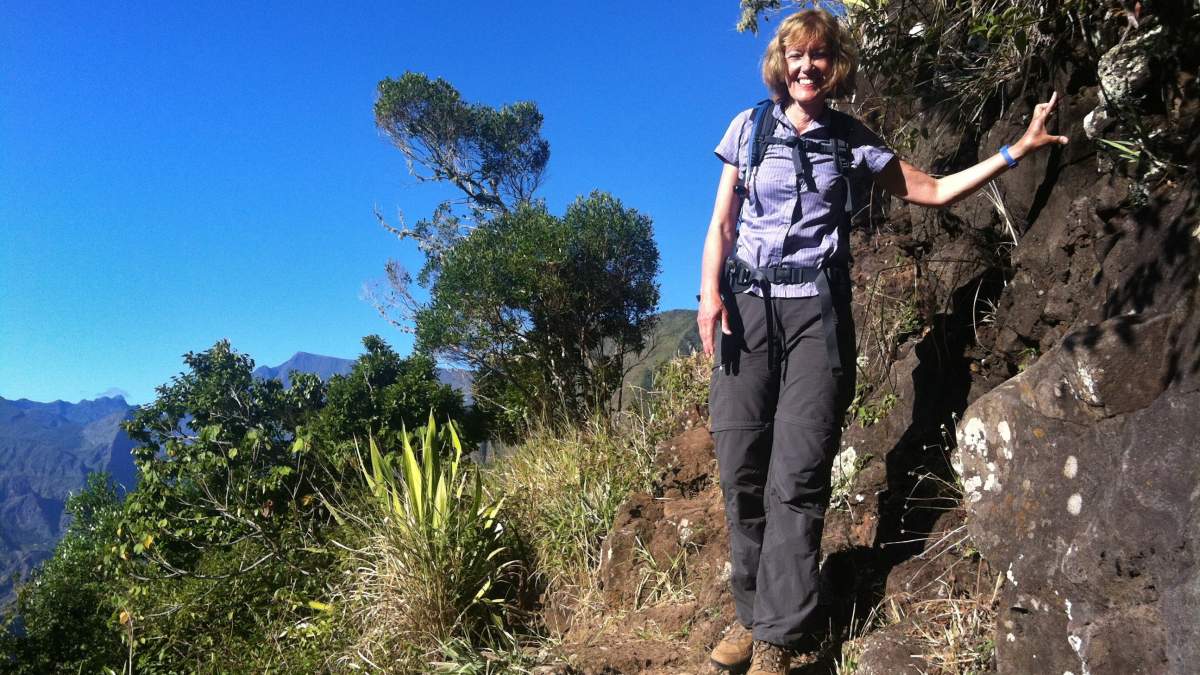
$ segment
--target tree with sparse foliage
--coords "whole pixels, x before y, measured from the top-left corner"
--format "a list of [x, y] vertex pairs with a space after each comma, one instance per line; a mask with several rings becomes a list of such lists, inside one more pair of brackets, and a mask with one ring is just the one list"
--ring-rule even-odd
[[398, 79], [381, 81], [375, 111], [377, 124], [404, 155], [417, 179], [448, 182], [462, 193], [461, 201], [448, 201], [413, 226], [386, 227], [401, 238], [414, 240], [426, 258], [416, 281], [429, 290], [429, 301], [417, 302], [411, 291], [411, 276], [393, 260], [387, 267], [389, 287], [377, 299], [380, 309], [399, 326], [415, 333], [420, 350], [474, 370], [477, 401], [499, 424], [499, 433], [512, 433], [523, 419], [547, 420], [560, 411], [572, 416], [605, 406], [619, 386], [626, 355], [642, 350], [658, 299], [658, 256], [649, 218], [601, 191], [578, 200], [559, 218], [533, 199], [549, 157], [548, 143], [540, 136], [542, 117], [533, 103], [521, 102], [497, 108], [465, 102], [451, 84], [409, 72]]
[[541, 183], [549, 156], [549, 144], [541, 135], [542, 116], [533, 102], [518, 102], [497, 108], [463, 101], [458, 91], [444, 80], [410, 72], [397, 79], [388, 78], [380, 82], [375, 107], [376, 124], [406, 157], [410, 171], [418, 180], [448, 182], [462, 192], [462, 200], [442, 202], [429, 218], [420, 220], [412, 227], [389, 228], [398, 236], [415, 240], [427, 259], [420, 278], [423, 283], [438, 272], [447, 252], [477, 224], [532, 200], [533, 194]]

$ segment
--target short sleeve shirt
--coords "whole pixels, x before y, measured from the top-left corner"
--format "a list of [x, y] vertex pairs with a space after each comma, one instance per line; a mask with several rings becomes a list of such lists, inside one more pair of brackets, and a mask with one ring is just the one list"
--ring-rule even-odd
[[[805, 174], [798, 178], [789, 145], [768, 144], [762, 162], [745, 173], [745, 185], [748, 191], [740, 209], [736, 255], [755, 267], [779, 266], [820, 267], [843, 251], [848, 242], [839, 241], [838, 224], [845, 215], [844, 190], [851, 189], [854, 195], [864, 194], [871, 181], [895, 156], [879, 137], [854, 118], [849, 119], [848, 143], [851, 147], [852, 165], [846, 181], [839, 178], [834, 156], [822, 153], [808, 153]], [[747, 162], [752, 133], [751, 108], [735, 116], [715, 151], [719, 159], [740, 169]], [[811, 297], [818, 294], [814, 283], [772, 284], [769, 293], [774, 297]], [[811, 123], [801, 136], [817, 139], [829, 139], [831, 111], [827, 108], [822, 116]], [[770, 111], [778, 121], [773, 136], [785, 139], [797, 136], [795, 129], [777, 103]], [[756, 285], [750, 292], [762, 294]]]

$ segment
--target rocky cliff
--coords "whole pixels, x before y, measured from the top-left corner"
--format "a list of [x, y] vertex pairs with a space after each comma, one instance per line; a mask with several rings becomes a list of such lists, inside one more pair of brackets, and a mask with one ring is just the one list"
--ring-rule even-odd
[[13, 579], [21, 577], [51, 554], [66, 524], [65, 502], [69, 494], [80, 489], [90, 472], [106, 471], [121, 485], [131, 489], [136, 480], [131, 451], [133, 444], [120, 427], [131, 408], [121, 397], [105, 397], [73, 404], [61, 401], [50, 403], [0, 399], [0, 605], [11, 599]]

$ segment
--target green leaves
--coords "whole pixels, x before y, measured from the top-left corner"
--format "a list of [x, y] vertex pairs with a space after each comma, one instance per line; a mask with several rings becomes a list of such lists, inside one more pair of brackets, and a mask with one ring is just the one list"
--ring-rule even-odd
[[[413, 614], [405, 618], [442, 640], [501, 625], [511, 553], [505, 542], [505, 530], [496, 522], [503, 500], [492, 500], [483, 490], [478, 471], [463, 471], [461, 442], [452, 422], [439, 428], [431, 415], [425, 426], [405, 434], [399, 451], [383, 453], [373, 438], [369, 443], [370, 466], [362, 465], [362, 474], [383, 519], [380, 536], [388, 543], [387, 557], [380, 565], [404, 570], [409, 583], [387, 585], [406, 596], [400, 604]], [[372, 583], [382, 574], [374, 572], [364, 582]]]
[[619, 384], [625, 355], [641, 349], [658, 300], [657, 276], [659, 260], [649, 218], [605, 193], [596, 192], [571, 204], [561, 219], [549, 213], [543, 204], [529, 204], [476, 228], [449, 252], [431, 292], [431, 301], [414, 315], [419, 346], [446, 360], [472, 366], [476, 371], [476, 399], [493, 413], [498, 433], [511, 435], [526, 418], [549, 420], [561, 413], [574, 418], [606, 405]]
[[540, 135], [542, 117], [534, 103], [520, 102], [496, 108], [464, 102], [456, 88], [440, 78], [432, 80], [422, 74], [409, 72], [397, 79], [387, 78], [380, 82], [375, 107], [376, 124], [406, 156], [413, 171], [420, 178], [449, 181], [460, 189], [480, 212], [494, 214], [508, 212], [514, 205], [529, 201], [540, 183], [549, 155], [549, 144]]
[[327, 402], [312, 430], [319, 440], [335, 443], [347, 443], [353, 440], [363, 441], [372, 436], [385, 446], [399, 443], [402, 429], [420, 424], [432, 410], [437, 416], [461, 419], [467, 416], [461, 394], [438, 380], [435, 361], [429, 355], [418, 352], [402, 359], [379, 336], [368, 336], [363, 340], [366, 351], [355, 363], [349, 375], [331, 377], [327, 390]]
[[1097, 141], [1124, 161], [1135, 163], [1139, 160], [1142, 154], [1142, 148], [1138, 143], [1130, 141], [1112, 140], [1103, 138], [1099, 138]]

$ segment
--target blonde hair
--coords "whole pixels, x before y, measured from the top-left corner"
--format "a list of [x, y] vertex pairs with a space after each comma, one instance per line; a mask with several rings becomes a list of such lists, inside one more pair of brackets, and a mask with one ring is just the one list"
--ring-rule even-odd
[[837, 98], [854, 94], [857, 65], [857, 52], [848, 33], [831, 14], [823, 10], [809, 9], [791, 15], [782, 21], [766, 49], [762, 62], [762, 76], [773, 100], [783, 102], [790, 100], [787, 84], [787, 66], [785, 54], [788, 46], [804, 46], [817, 42], [823, 43], [829, 55], [833, 67], [820, 88], [828, 97]]

